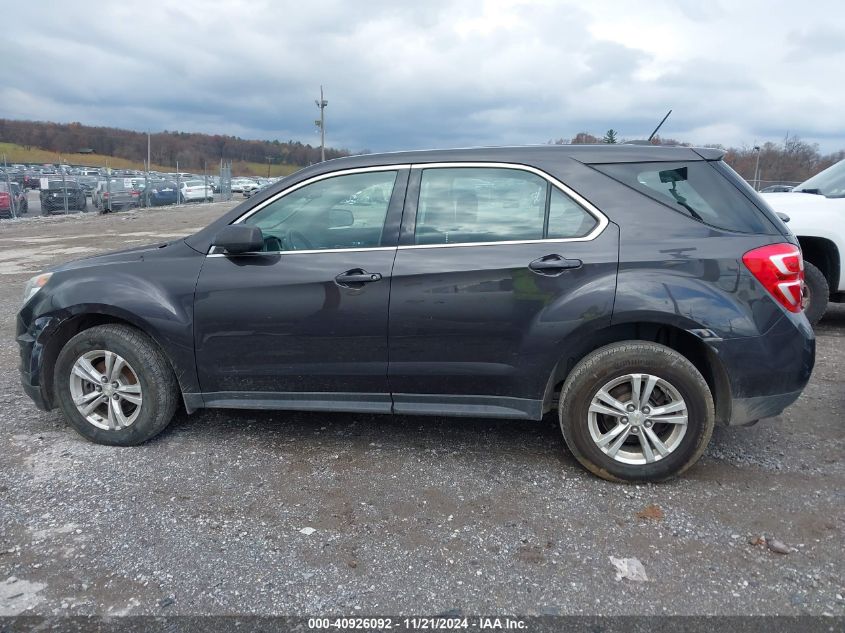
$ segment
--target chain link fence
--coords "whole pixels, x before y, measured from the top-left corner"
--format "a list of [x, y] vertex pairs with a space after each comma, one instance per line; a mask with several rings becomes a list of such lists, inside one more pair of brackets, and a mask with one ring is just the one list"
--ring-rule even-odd
[[[234, 176], [232, 161], [220, 161], [219, 166], [212, 170], [204, 169], [201, 172], [186, 172], [178, 169], [172, 172], [145, 170], [120, 170], [106, 167], [72, 166], [72, 165], [8, 165], [0, 163], [0, 217], [19, 217], [28, 210], [28, 201], [40, 206], [41, 215], [63, 214], [92, 211], [105, 214], [130, 209], [168, 206], [215, 201], [230, 201], [237, 197], [248, 197], [258, 190], [277, 181], [279, 178]], [[39, 207], [35, 205], [34, 212], [39, 213]], [[32, 192], [39, 193], [36, 199]]]
[[175, 171], [131, 170], [65, 165], [0, 164], [0, 217], [16, 218], [26, 213], [31, 205], [33, 214], [49, 215], [82, 212], [111, 213], [128, 209], [139, 209], [218, 201], [230, 201], [237, 197], [247, 197], [280, 179], [270, 177], [269, 163], [266, 177], [233, 175], [232, 161], [220, 161], [218, 169], [203, 169], [201, 173], [180, 171], [177, 163]]

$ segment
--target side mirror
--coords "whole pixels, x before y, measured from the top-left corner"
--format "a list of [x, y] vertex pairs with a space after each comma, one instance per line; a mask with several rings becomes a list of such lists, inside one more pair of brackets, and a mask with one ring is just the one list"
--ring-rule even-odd
[[219, 231], [213, 240], [212, 245], [223, 250], [229, 254], [236, 255], [253, 252], [259, 252], [263, 250], [264, 244], [263, 234], [260, 228], [242, 224], [233, 224], [225, 227]]
[[780, 212], [776, 212], [776, 214], [779, 218], [779, 219], [785, 223], [788, 223], [790, 220], [790, 215], [789, 217], [786, 213]]

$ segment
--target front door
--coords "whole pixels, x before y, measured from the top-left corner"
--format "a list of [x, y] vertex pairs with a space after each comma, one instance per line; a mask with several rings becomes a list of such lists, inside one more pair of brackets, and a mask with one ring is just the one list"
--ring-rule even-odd
[[401, 211], [408, 171], [394, 167], [343, 172], [302, 182], [248, 212], [237, 221], [261, 228], [264, 238], [263, 252], [236, 256], [213, 252], [207, 256], [198, 281], [195, 303], [195, 342], [199, 378], [206, 406], [222, 406], [390, 411], [390, 399], [387, 381], [387, 323], [390, 275], [398, 237], [398, 217]]

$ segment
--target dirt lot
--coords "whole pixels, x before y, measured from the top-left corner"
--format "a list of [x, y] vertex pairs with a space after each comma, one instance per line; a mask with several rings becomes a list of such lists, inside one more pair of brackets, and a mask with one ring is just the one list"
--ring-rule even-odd
[[[188, 234], [231, 206], [217, 204], [183, 209], [0, 222], [0, 615], [33, 614], [365, 614], [506, 613], [527, 614], [845, 614], [845, 501], [843, 360], [845, 356], [845, 309], [834, 307], [818, 329], [818, 360], [812, 381], [799, 401], [782, 416], [745, 429], [717, 429], [707, 455], [681, 480], [658, 486], [614, 486], [585, 473], [566, 450], [553, 418], [541, 423], [456, 419], [211, 411], [180, 417], [161, 437], [141, 447], [122, 449], [89, 444], [65, 426], [59, 414], [38, 412], [19, 388], [14, 322], [26, 278], [65, 259]], [[649, 582], [617, 581], [609, 557], [638, 557], [648, 574]], [[778, 539], [790, 548], [789, 554], [776, 554], [748, 541], [762, 534]], [[636, 516], [652, 503], [660, 507], [643, 518]]]

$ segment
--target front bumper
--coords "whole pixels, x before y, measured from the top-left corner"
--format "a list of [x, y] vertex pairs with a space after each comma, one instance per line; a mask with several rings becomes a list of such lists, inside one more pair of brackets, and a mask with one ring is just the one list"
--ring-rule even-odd
[[20, 362], [19, 369], [22, 386], [25, 392], [33, 401], [38, 408], [45, 411], [52, 409], [50, 399], [45, 392], [41, 375], [42, 359], [44, 351], [44, 345], [40, 335], [50, 324], [53, 319], [39, 319], [31, 327], [27, 327], [19, 315], [17, 319], [17, 334], [16, 339], [20, 349]]

